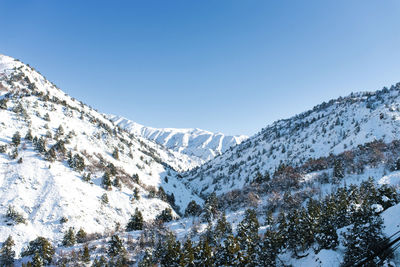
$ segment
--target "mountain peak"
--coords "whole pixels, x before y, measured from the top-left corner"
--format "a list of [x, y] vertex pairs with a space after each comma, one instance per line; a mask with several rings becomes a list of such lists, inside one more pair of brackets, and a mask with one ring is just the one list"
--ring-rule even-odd
[[188, 156], [199, 165], [221, 154], [230, 148], [246, 140], [248, 137], [243, 135], [233, 136], [227, 136], [221, 133], [215, 133], [197, 128], [159, 128], [147, 127], [120, 116], [112, 115], [105, 115], [113, 122], [120, 127], [126, 130], [135, 136], [139, 136], [153, 141], [167, 148]]

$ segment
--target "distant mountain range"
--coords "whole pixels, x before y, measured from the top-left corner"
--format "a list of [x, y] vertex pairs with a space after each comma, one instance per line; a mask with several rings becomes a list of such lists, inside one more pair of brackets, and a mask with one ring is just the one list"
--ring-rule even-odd
[[231, 136], [227, 136], [221, 133], [215, 133], [197, 128], [191, 129], [165, 128], [159, 128], [147, 127], [117, 115], [107, 115], [107, 117], [117, 125], [130, 133], [153, 141], [169, 149], [186, 155], [199, 165], [213, 158], [247, 139], [249, 137], [243, 135]]

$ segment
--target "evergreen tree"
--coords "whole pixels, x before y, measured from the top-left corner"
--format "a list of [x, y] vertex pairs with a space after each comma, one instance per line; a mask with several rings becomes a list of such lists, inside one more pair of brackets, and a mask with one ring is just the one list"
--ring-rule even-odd
[[13, 246], [15, 245], [14, 241], [11, 236], [8, 236], [8, 237], [3, 244], [1, 249], [0, 250], [0, 266], [6, 266], [4, 267], [12, 266], [14, 265], [15, 251], [13, 250]]
[[127, 231], [143, 230], [143, 217], [141, 212], [136, 208], [134, 216], [133, 214], [130, 219], [126, 228]]
[[82, 261], [86, 263], [89, 263], [90, 261], [90, 254], [89, 249], [87, 245], [85, 245], [84, 248], [82, 256]]
[[164, 209], [157, 217], [156, 220], [163, 222], [169, 222], [173, 220], [172, 211], [170, 208], [168, 208]]
[[86, 242], [87, 234], [82, 228], [80, 228], [76, 235], [76, 242], [78, 243], [82, 243]]
[[198, 254], [195, 261], [195, 265], [198, 266], [214, 266], [215, 260], [214, 256], [213, 255], [212, 247], [210, 245], [207, 239], [208, 238], [202, 238], [198, 244]]
[[82, 177], [83, 181], [88, 182], [92, 181], [91, 180], [91, 174], [89, 173], [85, 174], [84, 173]]
[[148, 249], [146, 249], [143, 257], [141, 261], [139, 262], [138, 267], [152, 267], [154, 266], [153, 261], [153, 253]]
[[172, 233], [168, 233], [163, 242], [160, 241], [157, 248], [156, 254], [160, 261], [161, 266], [170, 267], [179, 266], [180, 258], [180, 242], [176, 240], [176, 238]]
[[204, 209], [203, 208], [204, 216], [205, 220], [210, 221], [211, 221], [218, 215], [219, 211], [219, 202], [215, 192], [212, 192], [208, 197], [205, 202]]
[[334, 164], [333, 173], [333, 177], [336, 178], [343, 178], [344, 176], [344, 170], [342, 162], [340, 159], [335, 159]]
[[255, 210], [250, 209], [246, 210], [244, 219], [239, 223], [237, 232], [238, 240], [240, 244], [243, 254], [242, 260], [242, 264], [252, 266], [256, 261], [260, 251], [259, 242], [260, 241], [258, 233], [259, 228], [259, 224]]
[[200, 215], [201, 211], [202, 210], [200, 205], [199, 205], [193, 200], [191, 201], [190, 201], [186, 208], [184, 216], [186, 217], [191, 216], [196, 216]]
[[35, 254], [32, 259], [32, 267], [43, 267], [45, 265], [44, 262], [43, 258], [38, 254], [40, 253], [35, 253]]
[[394, 170], [399, 171], [400, 169], [400, 159], [399, 157], [396, 161]]
[[240, 245], [238, 239], [232, 235], [228, 235], [228, 236], [224, 241], [224, 242], [223, 246], [219, 246], [218, 251], [218, 253], [216, 253], [216, 266], [240, 266], [242, 255]]
[[35, 136], [36, 140], [35, 142], [35, 138], [33, 141], [35, 149], [36, 150], [40, 153], [45, 153], [46, 151], [46, 140], [42, 137], [41, 136], [38, 140]]
[[134, 199], [139, 200], [140, 200], [139, 190], [136, 186], [133, 191], [133, 195]]
[[103, 187], [107, 190], [110, 190], [111, 189], [112, 181], [111, 183], [110, 173], [106, 171], [103, 176], [102, 179], [102, 183]]
[[56, 131], [56, 135], [55, 138], [57, 139], [63, 135], [64, 135], [64, 130], [62, 126], [63, 125], [59, 125], [59, 126]]
[[192, 242], [190, 238], [188, 238], [185, 242], [183, 248], [183, 250], [181, 254], [180, 266], [193, 267], [195, 267], [195, 254]]
[[139, 178], [138, 174], [133, 174], [132, 176], [132, 180], [137, 184], [139, 184], [140, 181]]
[[32, 134], [31, 129], [29, 129], [24, 138], [27, 140], [32, 141], [33, 139], [33, 138]]
[[27, 248], [21, 253], [21, 256], [30, 256], [38, 254], [41, 259], [42, 259], [44, 264], [48, 265], [51, 263], [53, 255], [54, 255], [55, 251], [54, 247], [52, 245], [46, 238], [42, 237], [39, 237], [34, 240], [29, 242], [29, 244]]
[[0, 99], [0, 109], [2, 109], [6, 110], [7, 109], [7, 105], [8, 99], [6, 98], [2, 98], [4, 99]]
[[20, 145], [21, 139], [20, 133], [17, 131], [12, 137], [12, 144], [17, 147], [18, 146]]
[[113, 182], [113, 186], [118, 187], [116, 188], [121, 188], [121, 186], [122, 186], [119, 178], [117, 177], [116, 177]]
[[271, 229], [267, 229], [264, 235], [264, 237], [261, 243], [261, 249], [257, 264], [260, 266], [276, 266], [276, 259], [279, 252], [279, 248], [278, 233]]
[[287, 237], [287, 247], [297, 256], [298, 252], [303, 250], [302, 243], [302, 237], [299, 235], [303, 234], [302, 228], [303, 224], [301, 224], [300, 214], [298, 210], [296, 209], [295, 209], [290, 211], [287, 216], [287, 225], [288, 229], [286, 239]]
[[289, 230], [288, 227], [287, 217], [284, 211], [282, 210], [281, 210], [278, 215], [277, 222], [278, 226], [278, 230], [277, 241], [279, 245], [279, 247], [285, 248], [287, 247], [288, 235]]
[[104, 193], [101, 197], [101, 202], [104, 204], [108, 204], [109, 202], [109, 201], [108, 197], [106, 193]]
[[[312, 210], [308, 211], [304, 208], [299, 209], [299, 215], [297, 228], [297, 232], [296, 234], [298, 235], [297, 242], [297, 249], [296, 253], [298, 251], [303, 252], [311, 247], [311, 245], [315, 242], [315, 238], [314, 236], [316, 232], [317, 226], [318, 228], [318, 223], [317, 218], [318, 220], [319, 215], [318, 213], [314, 214], [313, 215]], [[313, 202], [312, 200], [311, 203]]]
[[45, 121], [50, 121], [50, 117], [48, 113], [46, 113], [43, 118]]
[[72, 227], [70, 227], [66, 233], [64, 235], [62, 243], [63, 246], [69, 247], [74, 245], [76, 241], [75, 235], [74, 231]]
[[73, 162], [72, 167], [73, 168], [77, 171], [83, 171], [85, 167], [85, 165], [84, 158], [79, 155], [80, 154], [75, 154], [73, 158]]
[[[343, 234], [345, 240], [344, 244], [346, 248], [343, 265], [347, 266], [354, 265], [364, 258], [373, 257], [373, 255], [379, 251], [379, 244], [383, 243], [385, 239], [383, 232], [383, 221], [370, 206], [363, 204], [353, 215], [352, 221], [355, 222], [350, 227], [348, 231]], [[373, 265], [374, 267], [380, 259], [373, 259]]]
[[117, 258], [126, 258], [126, 254], [127, 254], [126, 250], [121, 240], [118, 235], [113, 235], [108, 243], [108, 248], [107, 252], [110, 257]]
[[215, 227], [214, 234], [217, 241], [217, 243], [219, 243], [223, 240], [227, 238], [231, 233], [232, 235], [232, 228], [230, 224], [230, 223], [227, 222], [225, 212], [223, 212], [220, 218], [219, 218]]
[[323, 203], [323, 208], [319, 219], [317, 233], [315, 237], [318, 247], [317, 251], [324, 249], [335, 249], [339, 243], [335, 221], [335, 212], [334, 207], [330, 201]]
[[114, 148], [114, 150], [112, 154], [113, 158], [117, 160], [119, 160], [119, 152], [117, 148]]

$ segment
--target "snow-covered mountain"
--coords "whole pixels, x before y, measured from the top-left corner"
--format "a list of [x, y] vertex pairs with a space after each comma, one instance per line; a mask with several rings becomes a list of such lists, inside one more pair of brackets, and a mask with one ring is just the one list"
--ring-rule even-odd
[[[209, 266], [208, 259], [217, 262], [224, 257], [233, 261], [220, 266], [239, 266], [239, 261], [249, 261], [248, 266], [274, 266], [277, 264], [255, 262], [245, 257], [251, 241], [260, 242], [256, 253], [267, 253], [255, 258], [260, 261], [273, 259], [280, 266], [339, 266], [344, 260], [346, 242], [343, 233], [350, 233], [360, 210], [373, 208], [369, 218], [381, 216], [385, 234], [389, 236], [398, 230], [400, 217], [400, 84], [375, 92], [359, 93], [329, 101], [291, 118], [275, 122], [248, 139], [244, 136], [230, 137], [196, 129], [157, 129], [143, 126], [120, 117], [104, 115], [67, 95], [32, 68], [12, 58], [0, 54], [0, 242], [12, 235], [17, 253], [38, 236], [46, 237], [55, 245], [59, 245], [66, 230], [83, 228], [92, 237], [85, 243], [57, 246], [53, 263], [68, 266], [82, 266], [101, 259], [113, 261], [125, 256], [134, 267], [140, 261], [149, 261], [142, 265], [176, 266], [182, 264], [182, 254], [173, 254], [180, 250], [194, 258], [188, 265]], [[141, 230], [126, 231], [127, 222], [136, 209], [142, 212], [145, 221], [150, 222], [168, 208], [177, 220], [164, 224], [160, 221], [146, 226]], [[107, 248], [112, 234], [120, 236], [125, 247], [117, 257]], [[86, 245], [90, 251], [89, 260], [84, 263], [81, 255]], [[170, 229], [181, 243], [172, 243], [172, 236], [165, 231]], [[396, 252], [395, 263], [400, 264], [400, 254]], [[321, 234], [338, 239], [326, 238], [321, 242]], [[242, 235], [246, 230], [255, 231], [250, 235]], [[17, 260], [18, 265], [32, 257]], [[252, 221], [243, 224], [246, 217]]]
[[[142, 212], [145, 220], [153, 219], [166, 208], [183, 211], [191, 199], [201, 203], [201, 199], [192, 193], [176, 176], [176, 171], [188, 165], [185, 158], [175, 152], [140, 137], [136, 137], [114, 126], [112, 122], [90, 107], [70, 97], [32, 68], [11, 57], [0, 55], [0, 214], [2, 218], [0, 222], [0, 239], [4, 240], [10, 233], [14, 237], [17, 253], [29, 241], [40, 235], [59, 243], [62, 233], [69, 227], [82, 228], [89, 233], [103, 233], [115, 229], [116, 224], [125, 225], [137, 207]], [[25, 223], [14, 222], [15, 217], [22, 218]]]
[[265, 174], [267, 172], [271, 175], [281, 163], [292, 165], [301, 165], [311, 158], [325, 157], [331, 154], [336, 154], [353, 149], [360, 145], [376, 140], [381, 140], [386, 143], [400, 138], [400, 83], [389, 89], [385, 88], [377, 92], [354, 93], [346, 97], [342, 97], [319, 105], [310, 110], [288, 119], [280, 120], [268, 126], [255, 135], [246, 140], [239, 145], [201, 166], [186, 173], [185, 177], [196, 191], [200, 193], [209, 193], [213, 192], [222, 193], [241, 188], [253, 181], [257, 173]]
[[197, 128], [191, 129], [165, 128], [159, 128], [147, 127], [120, 116], [112, 115], [107, 116], [120, 127], [137, 136], [140, 136], [153, 141], [174, 151], [187, 155], [195, 162], [199, 165], [221, 154], [230, 148], [241, 143], [249, 137], [243, 135], [231, 136], [227, 136], [221, 133], [215, 133]]

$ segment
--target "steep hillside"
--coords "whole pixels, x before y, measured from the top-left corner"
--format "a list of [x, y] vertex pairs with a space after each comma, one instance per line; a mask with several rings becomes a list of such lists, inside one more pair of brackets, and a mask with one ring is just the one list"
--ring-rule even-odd
[[108, 115], [109, 118], [119, 126], [135, 136], [140, 136], [153, 141], [163, 146], [172, 150], [188, 156], [192, 159], [193, 163], [197, 166], [207, 161], [224, 152], [228, 149], [246, 140], [248, 137], [243, 135], [233, 136], [227, 136], [221, 133], [214, 133], [199, 129], [154, 128], [144, 126], [119, 116], [112, 115]]
[[[136, 137], [114, 126], [112, 122], [93, 109], [65, 94], [32, 68], [12, 58], [0, 54], [0, 214], [2, 218], [0, 225], [0, 239], [4, 240], [10, 233], [14, 237], [18, 251], [29, 241], [39, 236], [44, 236], [58, 243], [67, 227], [83, 228], [89, 233], [97, 232], [101, 233], [114, 229], [119, 224], [124, 227], [136, 208], [142, 212], [145, 220], [153, 219], [165, 209], [184, 210], [190, 200], [202, 201], [183, 185], [176, 177], [175, 170], [187, 165], [184, 159], [175, 157], [174, 152], [141, 138]], [[173, 216], [178, 215], [172, 210]]]
[[359, 145], [376, 140], [381, 140], [386, 143], [398, 138], [400, 131], [400, 83], [388, 89], [384, 87], [382, 91], [352, 94], [347, 97], [335, 99], [317, 106], [308, 111], [288, 119], [278, 121], [263, 129], [259, 133], [221, 155], [201, 166], [186, 173], [185, 178], [197, 192], [210, 193], [214, 191], [221, 193], [242, 188], [255, 179], [257, 173], [266, 174], [272, 174], [280, 164], [298, 165], [304, 163], [311, 158], [317, 158], [338, 153], [355, 148]]

